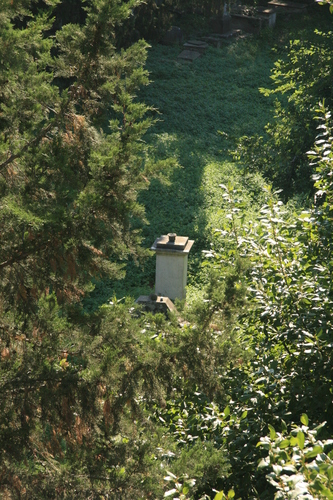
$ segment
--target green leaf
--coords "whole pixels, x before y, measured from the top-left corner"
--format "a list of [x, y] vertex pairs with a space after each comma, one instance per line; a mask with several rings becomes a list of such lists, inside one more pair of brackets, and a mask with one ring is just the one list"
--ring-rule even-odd
[[269, 424], [268, 425], [270, 432], [270, 439], [273, 440], [276, 438], [276, 432], [273, 426]]
[[217, 493], [214, 498], [214, 500], [224, 500], [226, 498], [222, 490], [221, 492]]
[[257, 443], [256, 447], [261, 447], [265, 449], [265, 450], [269, 450], [271, 446], [269, 442], [265, 441], [261, 441]]
[[259, 463], [257, 469], [258, 467], [258, 470], [268, 466], [268, 464], [266, 460], [267, 459], [262, 458], [264, 459], [261, 459]]
[[281, 424], [282, 432], [287, 432], [287, 426], [284, 420], [281, 420]]
[[308, 426], [309, 421], [307, 415], [304, 413], [303, 413], [300, 420], [301, 420], [301, 423], [306, 426]]
[[317, 426], [315, 427], [315, 431], [318, 433], [324, 426], [325, 428], [326, 422], [327, 421], [323, 422]]
[[234, 489], [233, 491], [232, 489], [228, 491], [228, 493], [227, 498], [230, 499], [235, 497], [235, 494]]
[[323, 452], [323, 448], [319, 445], [315, 445], [317, 446], [314, 446], [312, 450], [311, 450], [305, 454], [306, 459], [313, 458], [317, 456], [319, 454]]
[[224, 413], [223, 411], [225, 417], [228, 417], [230, 414], [230, 407], [228, 406], [224, 409]]
[[299, 431], [297, 435], [297, 439], [300, 449], [303, 450], [305, 441], [305, 437], [303, 432], [301, 431]]
[[327, 476], [331, 482], [332, 480], [333, 482], [333, 466], [332, 466], [328, 468], [326, 474], [327, 472]]
[[289, 439], [285, 439], [283, 440], [279, 443], [279, 447], [280, 449], [284, 449], [288, 447], [290, 444], [290, 443]]

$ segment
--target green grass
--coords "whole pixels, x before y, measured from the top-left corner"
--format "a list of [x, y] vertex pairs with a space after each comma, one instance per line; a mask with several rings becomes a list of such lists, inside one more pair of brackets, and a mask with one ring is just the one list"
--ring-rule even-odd
[[[140, 201], [145, 205], [148, 224], [143, 227], [143, 245], [149, 248], [157, 236], [170, 232], [188, 236], [196, 241], [189, 258], [189, 283], [195, 286], [202, 250], [209, 246], [212, 227], [218, 224], [216, 209], [222, 202], [220, 184], [230, 181], [241, 184], [247, 182], [236, 164], [232, 163], [228, 153], [235, 139], [243, 134], [261, 133], [270, 116], [271, 102], [259, 94], [258, 87], [270, 85], [269, 73], [274, 61], [269, 46], [263, 39], [247, 38], [226, 43], [222, 49], [209, 48], [203, 56], [192, 63], [181, 62], [178, 58], [180, 47], [153, 46], [149, 51], [147, 66], [150, 73], [151, 84], [141, 92], [140, 99], [159, 110], [154, 114], [158, 121], [145, 137], [150, 149], [150, 153], [157, 161], [171, 157], [177, 161], [179, 167], [162, 173], [161, 177], [152, 180], [148, 190], [140, 193]], [[143, 269], [132, 262], [128, 262], [126, 278], [118, 283], [99, 283], [89, 302], [103, 303], [116, 293], [117, 297], [128, 295], [135, 297], [142, 293], [149, 293], [154, 282], [155, 262], [153, 255], [146, 263]]]
[[164, 187], [162, 183], [153, 182], [148, 191], [144, 192], [141, 198], [145, 205], [150, 226], [143, 229], [146, 238], [151, 238], [172, 230], [180, 234], [189, 235], [197, 240], [197, 247], [200, 251], [207, 242], [207, 210], [216, 202], [216, 191], [218, 184], [240, 174], [237, 166], [231, 163], [228, 150], [233, 144], [233, 139], [241, 135], [262, 132], [271, 112], [271, 103], [258, 92], [259, 85], [270, 85], [269, 73], [273, 63], [269, 47], [259, 40], [245, 39], [228, 44], [222, 49], [209, 48], [203, 56], [192, 63], [184, 63], [177, 60], [180, 49], [161, 46], [155, 46], [149, 51], [148, 66], [151, 75], [152, 83], [141, 96], [147, 104], [156, 106], [161, 114], [160, 120], [146, 137], [147, 142], [156, 148], [157, 159], [171, 157], [176, 158], [181, 168], [174, 170], [169, 176], [169, 185]]
[[[261, 204], [261, 187], [264, 181], [258, 176], [244, 176], [240, 166], [232, 161], [227, 151], [233, 148], [236, 140], [243, 135], [264, 134], [264, 127], [272, 117], [273, 101], [260, 94], [258, 87], [271, 87], [270, 71], [279, 53], [270, 50], [277, 41], [282, 49], [291, 33], [287, 26], [280, 30], [254, 37], [229, 41], [220, 49], [210, 47], [204, 55], [191, 63], [182, 62], [177, 58], [182, 48], [156, 45], [149, 50], [147, 65], [150, 74], [151, 84], [140, 92], [139, 98], [157, 109], [153, 116], [159, 120], [144, 138], [150, 149], [150, 154], [156, 161], [171, 158], [177, 161], [178, 167], [162, 173], [159, 178], [153, 179], [148, 189], [140, 194], [140, 201], [145, 207], [148, 224], [142, 227], [143, 245], [149, 248], [158, 236], [172, 231], [195, 240], [189, 259], [188, 283], [192, 289], [200, 288], [200, 266], [202, 250], [209, 248], [213, 228], [218, 227], [223, 213], [218, 209], [223, 205], [222, 194], [219, 184], [231, 182], [240, 188], [249, 208], [249, 214]], [[153, 255], [142, 267], [137, 267], [132, 261], [128, 262], [125, 279], [115, 283], [109, 282], [99, 283], [87, 303], [94, 306], [110, 299], [115, 292], [118, 298], [125, 295], [137, 296], [150, 293], [154, 284], [155, 260]], [[294, 32], [305, 29], [300, 18], [294, 26]]]

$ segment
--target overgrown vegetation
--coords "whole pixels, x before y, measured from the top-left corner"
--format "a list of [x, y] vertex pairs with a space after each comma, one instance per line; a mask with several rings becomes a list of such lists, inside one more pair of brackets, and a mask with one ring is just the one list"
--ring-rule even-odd
[[290, 40], [290, 34], [281, 34], [282, 42], [276, 45], [274, 49], [277, 56], [271, 76], [273, 87], [261, 86], [260, 91], [264, 96], [275, 96], [274, 114], [265, 127], [265, 133], [246, 135], [239, 139], [234, 154], [235, 159], [240, 159], [247, 170], [261, 172], [275, 187], [283, 190], [282, 196], [285, 201], [296, 195], [307, 197], [313, 193], [312, 171], [306, 153], [313, 143], [316, 135], [316, 124], [314, 119], [318, 102], [324, 100], [327, 106], [332, 107], [332, 66], [331, 62], [332, 44], [332, 21], [329, 15], [325, 18], [314, 11], [314, 21], [310, 28], [308, 24], [299, 27], [295, 31], [294, 37]]
[[[179, 47], [153, 46], [148, 52], [147, 67], [152, 83], [139, 94], [147, 104], [158, 109], [153, 116], [158, 121], [145, 136], [150, 154], [156, 161], [173, 159], [172, 168], [162, 170], [160, 175], [151, 182], [147, 190], [140, 194], [140, 200], [144, 206], [149, 224], [143, 227], [143, 245], [149, 249], [157, 236], [173, 231], [178, 234], [189, 235], [196, 241], [191, 253], [189, 283], [197, 292], [202, 278], [200, 271], [201, 251], [209, 247], [212, 228], [217, 227], [221, 219], [216, 208], [223, 201], [218, 184], [232, 178], [241, 188], [247, 203], [255, 211], [263, 200], [262, 192], [263, 180], [261, 176], [253, 173], [244, 176], [244, 172], [232, 162], [228, 151], [238, 136], [261, 130], [269, 119], [272, 102], [259, 94], [258, 87], [264, 83], [270, 85], [269, 74], [274, 61], [265, 38], [248, 41], [249, 39], [227, 42], [222, 50], [211, 48], [191, 66], [178, 61]], [[119, 297], [129, 294], [135, 297], [143, 293], [149, 293], [154, 284], [155, 264], [153, 257], [141, 269], [131, 262], [128, 267], [125, 281], [97, 284], [95, 292], [87, 303], [87, 307], [106, 302], [115, 293]]]
[[[310, 149], [300, 130], [298, 146], [313, 175], [314, 200], [298, 185], [298, 197], [283, 205], [281, 192], [266, 185], [270, 172], [259, 167], [266, 164], [261, 157], [252, 169], [232, 160], [228, 153], [240, 136], [260, 135], [272, 111], [272, 101], [259, 93], [258, 87], [269, 87], [269, 74], [276, 56], [268, 50], [276, 34], [230, 41], [220, 50], [212, 48], [190, 66], [178, 62], [176, 47], [152, 47], [146, 64], [154, 83], [144, 90], [149, 78], [144, 68], [147, 45], [142, 41], [119, 51], [132, 9], [149, 9], [150, 3], [92, 0], [78, 24], [54, 25], [47, 7], [38, 13], [28, 11], [31, 2], [2, 3], [0, 123], [1, 180], [0, 376], [0, 494], [5, 498], [149, 498], [214, 499], [332, 498], [332, 287], [332, 120], [327, 104], [319, 104], [311, 90], [323, 88], [331, 54], [319, 44], [301, 55], [320, 54], [323, 62], [310, 83], [308, 72], [299, 77], [302, 100], [295, 91], [290, 101], [312, 103], [318, 134]], [[172, 231], [195, 238], [196, 244], [191, 259], [188, 303], [179, 305], [182, 317], [145, 314], [135, 306], [130, 296], [149, 289], [154, 276], [153, 258], [144, 260], [145, 251], [159, 234]], [[293, 131], [298, 119], [281, 100], [279, 120]], [[314, 128], [308, 107], [301, 123], [308, 129]], [[279, 139], [286, 152], [291, 144], [287, 136]], [[125, 280], [117, 281], [127, 259]], [[298, 44], [292, 44], [292, 53], [299, 60]], [[274, 183], [282, 180], [274, 166]], [[288, 24], [288, 35], [297, 25], [296, 21]], [[293, 67], [285, 78], [293, 83]], [[146, 268], [134, 265], [140, 257]], [[46, 35], [55, 30], [55, 39]]]

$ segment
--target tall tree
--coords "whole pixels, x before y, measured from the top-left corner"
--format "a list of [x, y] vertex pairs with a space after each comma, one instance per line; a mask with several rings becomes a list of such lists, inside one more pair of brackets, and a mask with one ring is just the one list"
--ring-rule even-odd
[[[127, 336], [120, 340], [118, 329], [130, 319], [113, 318], [106, 334], [101, 333], [101, 317], [86, 318], [79, 310], [78, 304], [89, 287], [93, 276], [119, 277], [122, 262], [128, 254], [141, 255], [139, 234], [132, 229], [132, 222], [144, 213], [137, 201], [137, 194], [146, 183], [143, 135], [152, 122], [145, 115], [148, 108], [136, 99], [136, 90], [149, 82], [144, 68], [147, 44], [141, 41], [123, 51], [116, 51], [114, 34], [117, 26], [125, 20], [140, 0], [93, 0], [85, 4], [86, 18], [84, 25], [67, 24], [54, 34], [52, 10], [59, 2], [51, 0], [45, 5], [26, 0], [0, 0], [0, 229], [1, 237], [0, 262], [0, 491], [19, 497], [25, 492], [34, 498], [61, 497], [75, 484], [77, 498], [88, 498], [103, 470], [104, 477], [114, 477], [117, 465], [127, 460], [122, 443], [114, 446], [112, 458], [108, 458], [109, 473], [105, 475], [107, 447], [99, 435], [107, 436], [112, 414], [114, 419], [113, 432], [118, 433], [120, 417], [116, 417], [127, 400], [117, 399], [117, 406], [104, 402], [119, 392], [126, 395], [137, 382], [119, 354], [119, 363], [111, 376], [103, 359], [106, 345], [114, 344], [116, 354], [125, 351], [141, 367], [146, 365], [129, 346], [138, 347], [127, 330]], [[71, 473], [69, 482], [64, 467], [74, 461], [85, 464], [81, 480]], [[97, 365], [87, 372], [88, 359], [98, 360]], [[94, 450], [89, 460], [82, 459], [87, 449]], [[137, 445], [139, 471], [141, 447]], [[81, 444], [84, 448], [75, 451], [75, 444]], [[116, 348], [117, 340], [124, 342]]]
[[[95, 1], [87, 10], [87, 17], [85, 26], [67, 25], [53, 38], [44, 34], [51, 28], [52, 22], [45, 13], [32, 17], [21, 4], [10, 7], [2, 1], [1, 28], [2, 33], [1, 50], [2, 69], [1, 76], [1, 229], [3, 245], [0, 252], [1, 286], [5, 296], [4, 302], [25, 309], [33, 307], [38, 296], [47, 287], [55, 292], [60, 301], [64, 296], [78, 298], [92, 275], [116, 274], [117, 266], [109, 260], [137, 252], [138, 234], [130, 231], [131, 217], [143, 214], [136, 200], [137, 193], [144, 181], [141, 137], [150, 124], [149, 119], [143, 119], [147, 107], [135, 100], [135, 89], [149, 82], [143, 67], [146, 55], [146, 44], [142, 41], [119, 54], [115, 51], [112, 35], [116, 24], [122, 21], [137, 2], [113, 2]], [[61, 91], [55, 82], [59, 82], [66, 87]]]

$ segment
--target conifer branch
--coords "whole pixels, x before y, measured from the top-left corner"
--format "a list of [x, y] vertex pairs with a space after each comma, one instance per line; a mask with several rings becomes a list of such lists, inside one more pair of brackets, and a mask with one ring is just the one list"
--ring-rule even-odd
[[40, 131], [40, 132], [35, 138], [30, 141], [17, 153], [13, 154], [2, 163], [0, 165], [0, 172], [16, 159], [21, 157], [29, 148], [40, 141], [54, 125], [53, 122], [46, 127]]
[[27, 252], [24, 253], [19, 254], [21, 255], [14, 256], [9, 259], [5, 261], [0, 264], [0, 269], [2, 269], [11, 265], [25, 259], [31, 254]]
[[1, 392], [5, 392], [20, 391], [26, 392], [29, 386], [31, 390], [35, 390], [36, 385], [44, 384], [48, 382], [52, 382], [55, 384], [74, 377], [76, 380], [80, 380], [76, 376], [79, 372], [79, 370], [76, 370], [69, 373], [51, 373], [48, 377], [28, 378], [21, 378], [9, 380], [5, 381], [0, 387]]

